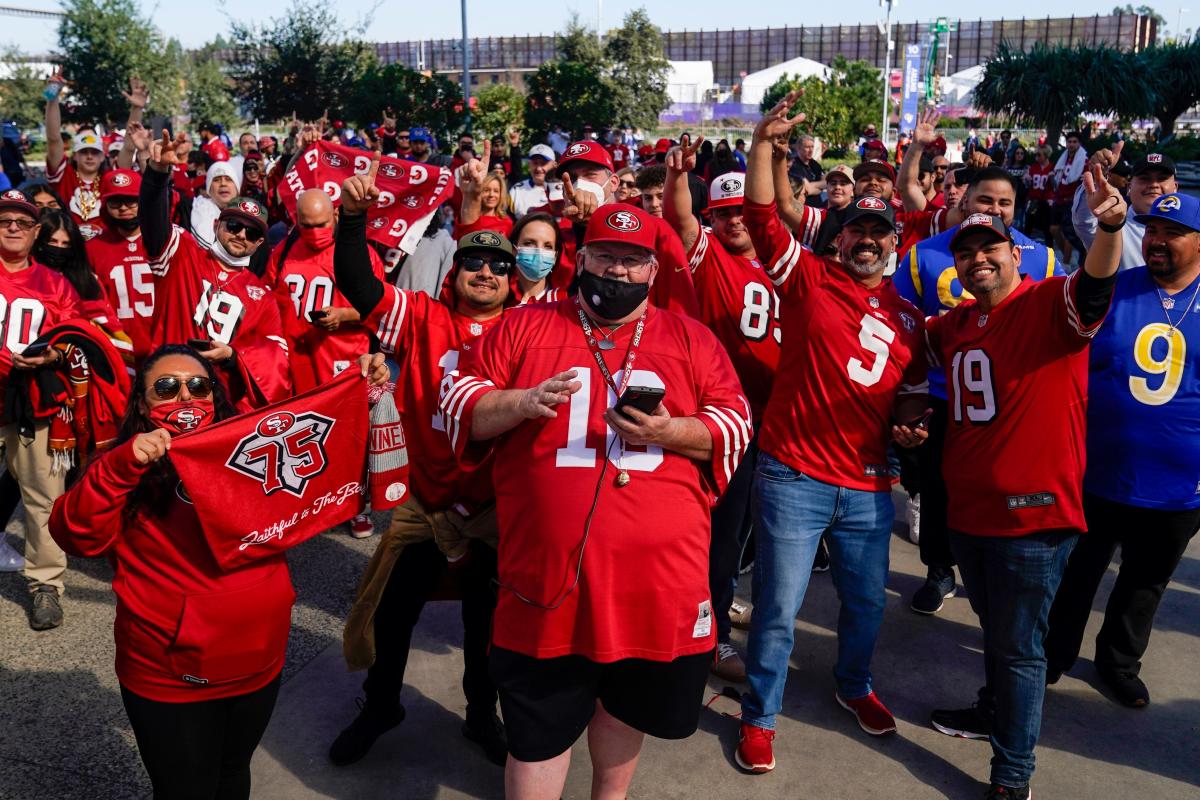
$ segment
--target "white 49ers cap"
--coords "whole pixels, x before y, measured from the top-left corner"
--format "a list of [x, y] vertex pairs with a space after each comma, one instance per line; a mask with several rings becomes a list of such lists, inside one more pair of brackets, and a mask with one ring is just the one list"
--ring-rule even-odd
[[708, 209], [726, 206], [738, 206], [743, 204], [744, 192], [745, 174], [738, 172], [728, 172], [713, 179], [709, 187], [709, 194]]

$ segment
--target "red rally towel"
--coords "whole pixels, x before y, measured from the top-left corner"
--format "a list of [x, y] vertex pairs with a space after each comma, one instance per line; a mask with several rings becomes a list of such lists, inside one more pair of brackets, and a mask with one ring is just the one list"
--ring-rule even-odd
[[170, 457], [199, 516], [207, 542], [221, 568], [230, 569], [295, 546], [364, 510], [365, 475], [368, 447], [368, 409], [363, 379], [357, 370], [346, 370], [333, 380], [306, 393], [172, 440]]

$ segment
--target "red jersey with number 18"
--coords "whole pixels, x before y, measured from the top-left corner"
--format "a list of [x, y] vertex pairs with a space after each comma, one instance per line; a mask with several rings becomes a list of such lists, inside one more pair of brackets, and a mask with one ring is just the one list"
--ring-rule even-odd
[[1016, 290], [985, 314], [972, 299], [927, 322], [930, 350], [945, 369], [949, 408], [943, 467], [949, 499], [947, 520], [952, 529], [973, 535], [1015, 536], [1048, 529], [1086, 530], [1082, 507], [1082, 481], [1084, 477], [1089, 344], [1103, 321], [1082, 328], [1076, 309], [1077, 272], [1068, 278], [1052, 277], [1036, 282], [1024, 277]]
[[730, 254], [709, 228], [702, 228], [688, 255], [693, 280], [700, 303], [700, 319], [711, 328], [726, 349], [751, 407], [755, 424], [761, 424], [779, 362], [781, 339], [779, 320], [779, 299], [759, 260]]
[[[538, 659], [574, 654], [603, 663], [634, 657], [662, 662], [712, 649], [714, 629], [708, 582], [711, 501], [723, 491], [751, 437], [749, 411], [728, 358], [716, 337], [698, 321], [649, 306], [629, 384], [665, 388], [663, 403], [671, 416], [698, 419], [712, 436], [713, 456], [706, 463], [654, 446], [623, 446], [602, 416], [618, 399], [599, 369], [582, 329], [574, 298], [555, 303], [527, 306], [509, 316], [460, 363], [459, 374], [441, 400], [451, 441], [466, 463], [495, 449], [494, 473], [499, 530], [498, 571], [501, 588], [493, 626], [494, 644]], [[472, 413], [478, 400], [494, 389], [526, 389], [565, 370], [575, 370], [583, 387], [550, 419], [527, 420], [494, 441], [468, 446]], [[621, 325], [612, 337], [616, 348], [599, 352], [619, 387], [637, 322]], [[514, 592], [547, 606], [566, 593], [561, 605], [549, 611], [521, 601]], [[583, 547], [579, 584], [567, 594]], [[586, 547], [583, 530], [598, 491]], [[615, 484], [619, 470], [629, 474], [627, 486]]]
[[841, 264], [814, 255], [793, 238], [776, 214], [776, 206], [745, 202], [744, 219], [759, 257], [780, 295], [784, 338], [777, 377], [760, 432], [760, 447], [776, 459], [820, 481], [859, 490], [887, 491], [890, 487], [886, 453], [898, 394], [925, 394], [927, 390], [922, 314], [897, 294], [889, 279], [870, 289], [853, 279]]

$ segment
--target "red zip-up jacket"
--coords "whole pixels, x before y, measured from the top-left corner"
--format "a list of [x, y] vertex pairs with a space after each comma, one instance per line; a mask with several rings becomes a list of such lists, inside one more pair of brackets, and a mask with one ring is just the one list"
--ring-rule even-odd
[[81, 557], [107, 556], [114, 568], [113, 589], [118, 599], [115, 624], [116, 672], [122, 686], [143, 697], [160, 702], [193, 702], [246, 694], [267, 685], [282, 669], [295, 595], [284, 554], [267, 557], [226, 573], [218, 567], [205, 541], [198, 516], [179, 488], [166, 516], [156, 517], [143, 510], [127, 525], [121, 515], [128, 496], [148, 467], [137, 462], [131, 441], [118, 446], [91, 465], [79, 482], [55, 502], [49, 526], [51, 535], [66, 552]]

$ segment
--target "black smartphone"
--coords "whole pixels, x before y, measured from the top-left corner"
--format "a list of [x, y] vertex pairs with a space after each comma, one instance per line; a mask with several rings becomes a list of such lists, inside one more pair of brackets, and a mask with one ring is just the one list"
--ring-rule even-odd
[[213, 349], [213, 346], [210, 340], [198, 338], [189, 338], [187, 342], [188, 346], [198, 351], [207, 351]]
[[49, 349], [50, 345], [48, 342], [29, 344], [20, 354], [21, 355], [26, 358], [35, 358], [43, 354]]
[[927, 430], [929, 421], [933, 412], [931, 408], [919, 416], [910, 421], [902, 424], [912, 430]]
[[650, 416], [662, 401], [665, 395], [665, 389], [659, 387], [641, 386], [628, 386], [618, 400], [615, 408], [619, 413], [624, 413], [623, 408], [632, 407]]
[[308, 315], [309, 320], [314, 323], [325, 318], [328, 314], [323, 310], [319, 309], [311, 310]]

